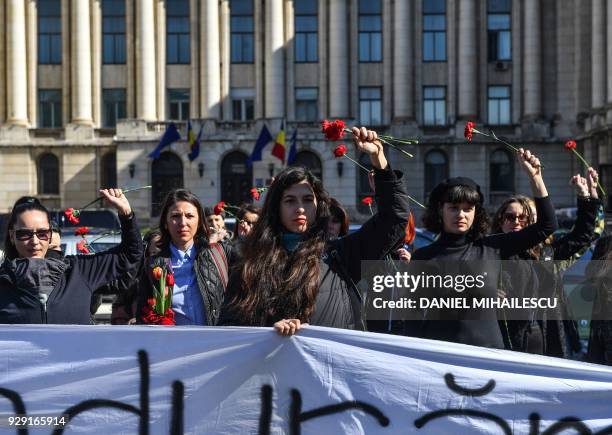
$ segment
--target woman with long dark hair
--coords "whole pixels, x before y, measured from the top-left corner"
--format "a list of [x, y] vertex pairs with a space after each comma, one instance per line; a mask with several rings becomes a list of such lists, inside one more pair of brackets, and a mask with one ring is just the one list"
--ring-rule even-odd
[[121, 244], [113, 249], [95, 254], [60, 257], [47, 257], [52, 231], [49, 211], [35, 198], [20, 200], [10, 214], [5, 244], [7, 257], [0, 268], [0, 323], [91, 324], [90, 307], [93, 290], [121, 276], [138, 265], [143, 251], [142, 242], [135, 219], [128, 201], [120, 189], [105, 189], [100, 191], [107, 204], [117, 210], [121, 224]]
[[153, 286], [151, 266], [156, 259], [163, 258], [167, 264], [171, 264], [175, 282], [172, 300], [172, 307], [177, 325], [216, 325], [219, 317], [219, 311], [227, 284], [230, 265], [232, 261], [232, 252], [229, 243], [209, 243], [210, 231], [206, 223], [204, 210], [197, 196], [185, 189], [176, 189], [168, 193], [161, 207], [159, 226], [161, 237], [159, 244], [160, 252], [149, 259], [149, 264], [145, 264], [145, 274], [148, 279], [141, 279], [139, 294], [139, 318], [141, 318], [143, 307], [152, 296]]
[[402, 184], [402, 174], [391, 170], [384, 155], [383, 148], [374, 131], [353, 128], [352, 132], [357, 152], [368, 153], [375, 171], [378, 212], [355, 233], [330, 241], [328, 226], [330, 215], [330, 199], [321, 182], [309, 171], [301, 167], [289, 167], [276, 176], [268, 191], [259, 221], [245, 241], [242, 263], [233, 275], [224, 304], [221, 325], [275, 326], [282, 334], [292, 334], [305, 322], [316, 325], [363, 330], [362, 295], [355, 285], [361, 278], [361, 260], [380, 260], [403, 236], [408, 217], [408, 199]]
[[[414, 252], [411, 260], [436, 260], [431, 264], [453, 264], [457, 267], [470, 267], [467, 262], [478, 265], [478, 273], [486, 277], [486, 286], [470, 293], [469, 297], [496, 297], [499, 272], [498, 268], [486, 263], [491, 260], [499, 260], [529, 249], [546, 239], [557, 227], [554, 211], [541, 175], [541, 168], [538, 159], [528, 151], [521, 149], [517, 153], [517, 161], [528, 177], [535, 200], [537, 212], [540, 217], [537, 223], [518, 232], [503, 234], [487, 235], [489, 228], [489, 220], [483, 204], [483, 196], [478, 185], [472, 179], [461, 177], [447, 179], [435, 187], [431, 193], [423, 219], [425, 229], [440, 235], [435, 242]], [[472, 320], [475, 313], [461, 310], [448, 310], [442, 313], [434, 311], [425, 312], [418, 335], [428, 338], [503, 349], [504, 345], [496, 313], [490, 310], [483, 311], [477, 320]], [[435, 319], [431, 316], [442, 316]]]
[[[530, 292], [529, 297], [557, 297], [559, 304], [554, 314], [550, 312], [534, 310], [530, 320], [516, 320], [507, 322], [509, 346], [514, 350], [559, 357], [570, 357], [572, 353], [581, 350], [576, 321], [572, 319], [563, 288], [563, 272], [579, 258], [579, 254], [588, 248], [594, 236], [598, 210], [601, 205], [597, 190], [597, 172], [592, 168], [588, 168], [587, 179], [577, 174], [569, 181], [576, 189], [578, 208], [576, 222], [571, 231], [561, 237], [554, 239], [550, 236], [546, 241], [506, 259], [533, 260], [532, 265], [537, 276], [539, 285]], [[496, 211], [493, 223], [494, 232], [508, 233], [520, 231], [524, 228], [535, 223], [538, 217], [533, 208], [531, 199], [520, 195], [508, 198]], [[515, 289], [520, 293], [525, 293], [525, 289]]]

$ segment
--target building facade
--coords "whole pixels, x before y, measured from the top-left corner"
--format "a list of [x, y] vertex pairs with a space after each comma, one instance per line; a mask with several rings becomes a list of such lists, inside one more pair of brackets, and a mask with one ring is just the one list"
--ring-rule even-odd
[[[612, 0], [0, 0], [0, 212], [6, 212], [20, 195], [37, 195], [51, 208], [77, 207], [90, 201], [101, 187], [153, 185], [152, 191], [138, 191], [129, 197], [141, 221], [154, 224], [162, 197], [168, 189], [181, 186], [192, 190], [208, 205], [221, 199], [234, 204], [249, 199], [249, 187], [265, 185], [284, 165], [265, 148], [262, 162], [246, 163], [264, 123], [274, 136], [284, 126], [288, 149], [293, 131], [297, 130], [297, 163], [310, 167], [357, 220], [370, 213], [359, 201], [370, 193], [366, 173], [347, 161], [333, 159], [333, 145], [324, 141], [318, 124], [322, 118], [337, 118], [400, 137], [420, 139], [418, 145], [406, 146], [413, 159], [389, 149], [391, 166], [404, 171], [409, 193], [423, 203], [434, 185], [446, 176], [468, 175], [480, 183], [490, 208], [512, 192], [529, 193], [528, 185], [511, 152], [477, 137], [472, 144], [463, 139], [464, 123], [469, 120], [537, 153], [544, 162], [546, 183], [557, 207], [575, 205], [567, 180], [582, 167], [563, 147], [565, 140], [576, 139], [586, 158], [600, 171], [607, 190], [612, 192]], [[193, 162], [188, 159], [189, 145], [184, 139], [169, 146], [156, 161], [148, 158], [171, 120], [185, 137], [189, 119], [196, 134], [202, 129], [201, 155]]]

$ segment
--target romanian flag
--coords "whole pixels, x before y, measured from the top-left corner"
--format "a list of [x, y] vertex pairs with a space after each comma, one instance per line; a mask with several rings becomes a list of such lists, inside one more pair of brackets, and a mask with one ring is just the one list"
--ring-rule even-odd
[[199, 156], [200, 150], [200, 143], [202, 132], [202, 127], [196, 138], [192, 126], [192, 125], [189, 119], [188, 123], [187, 140], [190, 146], [190, 152], [188, 156], [190, 161], [194, 160]]
[[283, 164], [285, 160], [285, 155], [286, 149], [285, 140], [284, 121], [281, 128], [276, 137], [275, 143], [271, 153], [274, 156], [280, 159]]

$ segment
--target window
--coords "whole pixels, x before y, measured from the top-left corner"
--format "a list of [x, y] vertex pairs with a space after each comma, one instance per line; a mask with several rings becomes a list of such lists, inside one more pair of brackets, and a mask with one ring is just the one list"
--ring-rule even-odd
[[62, 60], [61, 52], [62, 48], [61, 33], [61, 0], [38, 0], [38, 60], [39, 64], [61, 64]]
[[359, 0], [359, 62], [382, 62], [382, 11], [381, 0]]
[[104, 0], [102, 4], [103, 24], [103, 64], [126, 64], [126, 21], [125, 0]]
[[445, 0], [423, 0], [423, 61], [446, 61], [446, 19]]
[[246, 121], [254, 119], [254, 103], [255, 91], [250, 88], [233, 88], [231, 92], [233, 120], [238, 121]]
[[59, 160], [53, 153], [44, 153], [39, 157], [37, 170], [38, 186], [38, 194], [59, 194]]
[[190, 47], [189, 0], [173, 0], [166, 2], [166, 19], [167, 37], [166, 41], [167, 59], [168, 64], [190, 64]]
[[296, 119], [299, 121], [316, 121], [319, 119], [318, 112], [318, 88], [295, 88], [296, 108]]
[[169, 117], [170, 120], [188, 120], [190, 111], [190, 97], [189, 90], [183, 89], [168, 89], [169, 112], [170, 116]]
[[253, 0], [231, 0], [230, 4], [231, 12], [231, 63], [254, 63], [254, 20], [253, 16], [254, 12], [253, 4]]
[[511, 59], [511, 0], [488, 0], [487, 31], [488, 29], [488, 61], [507, 61]]
[[427, 197], [434, 188], [435, 186], [448, 177], [448, 160], [445, 154], [439, 150], [434, 150], [427, 153], [425, 157], [425, 197]]
[[488, 123], [491, 125], [507, 125], [511, 123], [510, 104], [510, 86], [489, 86], [488, 91]]
[[253, 200], [249, 192], [253, 182], [253, 168], [248, 163], [248, 155], [240, 151], [232, 151], [223, 157], [221, 164], [221, 200], [227, 203], [234, 204], [249, 203]]
[[318, 29], [317, 14], [317, 0], [295, 0], [295, 58], [296, 62], [318, 62], [318, 44], [317, 33]]
[[441, 126], [446, 124], [445, 120], [446, 118], [445, 97], [445, 87], [437, 86], [425, 86], [423, 89], [423, 121], [424, 125], [433, 126]]
[[125, 89], [104, 89], [103, 92], [104, 116], [103, 125], [105, 127], [115, 127], [118, 120], [126, 118], [126, 93]]
[[39, 127], [44, 128], [57, 128], [62, 127], [62, 94], [61, 90], [39, 90]]
[[159, 158], [153, 160], [151, 167], [151, 183], [152, 187], [151, 198], [151, 216], [160, 216], [161, 206], [167, 194], [172, 190], [184, 187], [183, 165], [180, 157], [171, 152], [162, 152]]
[[304, 150], [297, 152], [294, 163], [290, 166], [301, 166], [306, 168], [310, 170], [312, 174], [322, 181], [322, 165], [321, 160], [313, 151]]
[[498, 149], [491, 154], [490, 167], [490, 192], [504, 192], [508, 193], [514, 191], [514, 177], [513, 158], [505, 149]]
[[360, 107], [360, 123], [369, 126], [375, 126], [382, 125], [382, 111], [381, 88], [377, 87], [362, 87], [359, 89]]
[[117, 187], [117, 179], [116, 156], [116, 152], [112, 151], [113, 152], [108, 152], [102, 157], [101, 164], [101, 188], [113, 188]]

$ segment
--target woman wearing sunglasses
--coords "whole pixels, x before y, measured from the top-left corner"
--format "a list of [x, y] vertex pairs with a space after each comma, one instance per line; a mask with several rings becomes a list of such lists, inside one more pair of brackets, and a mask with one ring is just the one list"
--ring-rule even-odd
[[49, 212], [36, 198], [28, 198], [17, 202], [10, 214], [5, 242], [6, 256], [0, 268], [0, 323], [37, 324], [41, 323], [64, 324], [91, 324], [90, 303], [93, 290], [120, 277], [138, 265], [143, 253], [143, 245], [137, 225], [129, 203], [120, 189], [105, 189], [100, 191], [107, 204], [118, 211], [122, 230], [122, 241], [120, 245], [108, 251], [86, 256], [68, 256], [63, 259], [47, 256], [52, 235]]
[[[559, 238], [549, 237], [546, 241], [520, 253], [503, 259], [535, 260], [532, 264], [537, 276], [538, 285], [531, 292], [541, 292], [541, 297], [555, 296], [560, 302], [554, 316], [549, 315], [547, 319], [542, 313], [533, 312], [532, 320], [521, 321], [517, 320], [507, 322], [507, 328], [502, 326], [502, 333], [507, 334], [506, 345], [513, 350], [566, 358], [581, 349], [576, 322], [572, 319], [563, 288], [563, 272], [576, 261], [589, 246], [593, 238], [598, 210], [601, 205], [597, 190], [597, 172], [590, 167], [586, 179], [577, 173], [569, 182], [574, 186], [577, 196], [577, 219], [571, 231]], [[509, 198], [500, 206], [495, 215], [492, 228], [495, 233], [508, 233], [520, 231], [524, 228], [537, 222], [537, 216], [531, 199], [518, 195]], [[524, 293], [526, 289], [508, 289], [512, 292]], [[539, 294], [531, 294], [526, 296], [537, 296]]]

